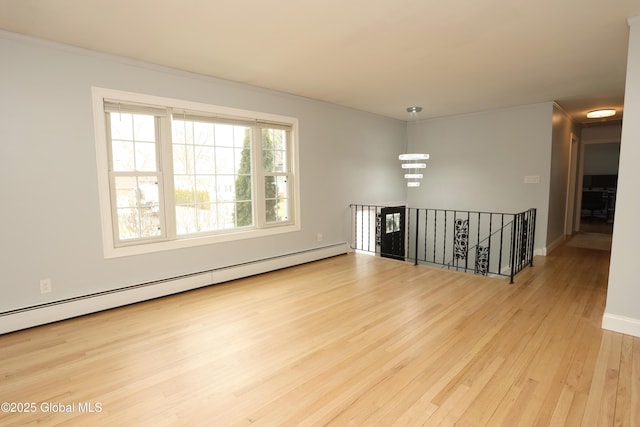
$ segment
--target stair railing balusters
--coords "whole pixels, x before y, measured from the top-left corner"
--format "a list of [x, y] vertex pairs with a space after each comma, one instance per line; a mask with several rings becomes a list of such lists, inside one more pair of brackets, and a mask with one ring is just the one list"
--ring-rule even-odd
[[[466, 272], [473, 272], [477, 274], [508, 277], [512, 284], [516, 274], [522, 270], [526, 265], [533, 266], [533, 257], [535, 252], [536, 208], [514, 214], [505, 213], [412, 208], [406, 207], [404, 211], [405, 218], [404, 239], [405, 260], [418, 264], [435, 265]], [[352, 220], [353, 249], [380, 255], [381, 237], [386, 230], [385, 219], [380, 217], [380, 209], [385, 206], [351, 204]], [[504, 254], [508, 251], [509, 258], [504, 271]], [[421, 221], [425, 227], [423, 232], [420, 226]], [[451, 246], [451, 255], [447, 252]], [[428, 253], [432, 246], [433, 253]]]

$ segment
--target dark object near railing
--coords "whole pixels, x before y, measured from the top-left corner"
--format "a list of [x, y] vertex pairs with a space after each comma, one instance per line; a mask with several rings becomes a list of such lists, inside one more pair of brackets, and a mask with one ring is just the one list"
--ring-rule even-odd
[[512, 284], [514, 276], [526, 266], [533, 265], [536, 208], [518, 213], [501, 213], [431, 209], [352, 204], [352, 249], [375, 253], [381, 256], [430, 265], [442, 266], [446, 268], [483, 275], [492, 275], [509, 277]]

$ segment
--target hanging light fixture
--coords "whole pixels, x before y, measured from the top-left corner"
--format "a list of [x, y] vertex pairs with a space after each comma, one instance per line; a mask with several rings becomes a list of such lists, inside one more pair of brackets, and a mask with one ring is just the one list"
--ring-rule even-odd
[[[423, 153], [407, 153], [405, 154], [400, 154], [398, 159], [402, 161], [401, 167], [405, 171], [404, 178], [407, 179], [407, 187], [420, 187], [420, 179], [423, 179], [423, 174], [421, 170], [426, 168], [426, 164], [424, 161], [429, 159], [429, 154]], [[405, 110], [409, 113], [409, 119], [410, 119], [422, 110], [422, 107], [413, 106], [415, 107], [409, 107]]]

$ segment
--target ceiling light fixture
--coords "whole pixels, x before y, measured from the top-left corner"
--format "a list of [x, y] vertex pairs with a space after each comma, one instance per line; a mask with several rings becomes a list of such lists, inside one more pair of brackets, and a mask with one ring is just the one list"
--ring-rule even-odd
[[[423, 178], [423, 173], [418, 173], [420, 169], [425, 169], [427, 164], [423, 162], [429, 159], [429, 154], [423, 153], [408, 153], [404, 154], [400, 154], [398, 158], [403, 162], [401, 165], [402, 169], [410, 173], [405, 173], [404, 176], [408, 180], [407, 187], [419, 187], [420, 184], [419, 180]], [[406, 110], [409, 115], [409, 121], [417, 121], [415, 116], [422, 111], [422, 107], [415, 106], [413, 107], [408, 107]], [[420, 136], [416, 131], [416, 138]], [[407, 139], [407, 146], [408, 144], [408, 137]]]
[[587, 114], [587, 118], [604, 118], [613, 116], [616, 114], [616, 110], [612, 109], [599, 109], [601, 110], [597, 110], [589, 111]]

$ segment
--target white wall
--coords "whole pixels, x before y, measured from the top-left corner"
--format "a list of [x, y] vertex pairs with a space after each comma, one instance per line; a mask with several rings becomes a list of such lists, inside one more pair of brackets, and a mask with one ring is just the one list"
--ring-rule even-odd
[[583, 161], [582, 169], [583, 175], [602, 174], [617, 174], [619, 161], [622, 124], [614, 124], [612, 125], [596, 126], [583, 128], [581, 134], [581, 141]]
[[[427, 152], [430, 156], [422, 186], [408, 190], [408, 199], [411, 206], [417, 207], [502, 212], [520, 212], [530, 208], [537, 208], [536, 249], [543, 252], [547, 243], [547, 224], [549, 201], [553, 102], [429, 120], [409, 124], [410, 151]], [[540, 176], [540, 184], [524, 184], [524, 176]]]
[[611, 124], [613, 125], [608, 125], [588, 127], [583, 128], [581, 132], [581, 140], [583, 144], [589, 144], [620, 142], [621, 138], [622, 128], [622, 124]]
[[640, 283], [638, 272], [638, 243], [640, 239], [640, 227], [638, 227], [638, 217], [640, 213], [640, 199], [639, 195], [640, 177], [640, 107], [640, 16], [630, 20], [630, 31], [624, 109], [617, 195], [607, 299], [603, 323], [604, 328], [640, 337]]
[[[248, 86], [186, 73], [0, 32], [0, 177], [2, 181], [0, 188], [2, 236], [0, 240], [0, 313], [47, 302], [299, 251], [346, 241], [349, 237], [348, 204], [354, 202], [385, 202], [405, 199], [404, 183], [394, 161], [406, 141], [406, 123], [316, 101]], [[284, 235], [115, 259], [104, 260], [102, 253], [91, 98], [91, 86], [101, 87], [298, 117], [300, 142], [301, 231]], [[52, 278], [54, 292], [43, 295], [39, 291], [40, 278]], [[324, 234], [322, 243], [315, 240], [318, 232]]]
[[569, 161], [571, 145], [571, 141], [572, 123], [569, 117], [555, 104], [553, 108], [550, 176], [549, 183], [549, 206], [547, 236], [547, 246], [554, 246], [564, 240], [568, 183]]
[[584, 162], [584, 175], [616, 175], [618, 172], [620, 153], [620, 143], [611, 142], [613, 143], [607, 143], [589, 144], [585, 145]]

